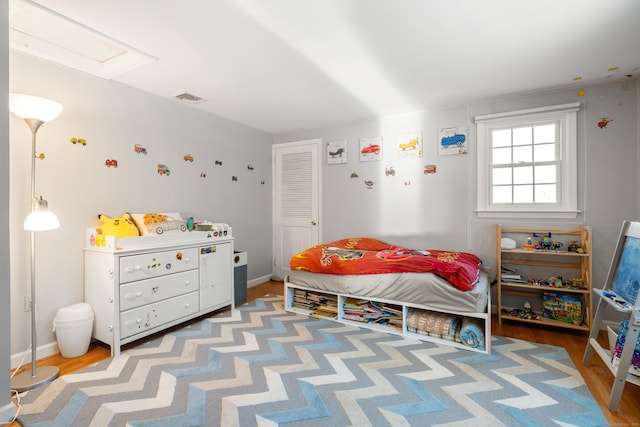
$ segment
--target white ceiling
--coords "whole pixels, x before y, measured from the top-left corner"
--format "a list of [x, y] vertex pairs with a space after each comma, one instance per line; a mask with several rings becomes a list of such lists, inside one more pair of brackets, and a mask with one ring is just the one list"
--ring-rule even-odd
[[567, 86], [579, 89], [606, 79], [625, 79], [640, 72], [640, 1], [632, 0], [220, 0], [36, 0], [38, 4], [157, 58], [154, 62], [112, 77], [116, 81], [168, 98], [186, 92], [206, 99], [192, 106], [274, 134], [353, 123], [375, 117], [445, 107], [499, 96]]

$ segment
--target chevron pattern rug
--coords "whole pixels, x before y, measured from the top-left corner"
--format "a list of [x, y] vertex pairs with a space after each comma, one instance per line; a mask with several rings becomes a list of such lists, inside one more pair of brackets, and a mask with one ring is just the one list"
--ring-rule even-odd
[[23, 394], [20, 422], [27, 426], [301, 426], [579, 426], [606, 426], [607, 421], [566, 352], [563, 348], [494, 336], [491, 355], [480, 354], [333, 322], [284, 312], [282, 296], [268, 296], [243, 306], [194, 323], [129, 349], [122, 354], [79, 372], [61, 377], [47, 386]]

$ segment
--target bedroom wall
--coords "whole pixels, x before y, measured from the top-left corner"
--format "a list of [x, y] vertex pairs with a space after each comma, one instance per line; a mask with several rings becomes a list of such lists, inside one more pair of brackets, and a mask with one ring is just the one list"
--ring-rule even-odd
[[[186, 217], [228, 223], [234, 228], [235, 248], [248, 251], [248, 279], [267, 280], [271, 274], [271, 135], [203, 112], [171, 99], [166, 99], [19, 54], [10, 53], [10, 91], [33, 94], [61, 102], [65, 106], [59, 118], [44, 125], [38, 132], [38, 151], [46, 154], [45, 160], [36, 160], [36, 192], [48, 200], [50, 209], [59, 216], [61, 229], [37, 234], [37, 302], [38, 328], [39, 358], [51, 351], [55, 338], [52, 332], [52, 322], [58, 309], [84, 300], [83, 253], [85, 227], [98, 225], [97, 215], [119, 216], [125, 212], [180, 212]], [[29, 195], [31, 134], [23, 121], [11, 115], [9, 120], [11, 140], [10, 154], [11, 258], [11, 348], [14, 364], [30, 344], [29, 313], [23, 309], [29, 276], [28, 249], [29, 238], [22, 225], [30, 207]], [[167, 164], [171, 170], [170, 177], [157, 174], [157, 163]], [[147, 156], [133, 152], [135, 143], [143, 145], [148, 151]], [[72, 137], [87, 139], [86, 146], [70, 143]], [[105, 159], [117, 159], [118, 167], [105, 167]], [[194, 162], [183, 161], [184, 154], [192, 154]], [[214, 165], [219, 159], [223, 165]]]
[[[521, 95], [479, 102], [457, 107], [378, 119], [345, 126], [276, 135], [273, 143], [319, 138], [325, 143], [348, 140], [348, 164], [330, 165], [325, 161], [323, 167], [323, 242], [351, 236], [367, 235], [411, 248], [441, 248], [470, 251], [479, 255], [495, 275], [495, 220], [477, 218], [475, 214], [475, 130], [472, 119], [477, 115], [580, 101], [583, 107], [579, 115], [579, 205], [583, 212], [574, 221], [499, 221], [506, 226], [554, 228], [573, 228], [580, 224], [593, 225], [594, 284], [598, 286], [604, 282], [622, 221], [639, 218], [638, 135], [638, 83], [632, 80]], [[468, 155], [439, 156], [437, 149], [438, 128], [467, 126], [469, 131]], [[425, 152], [421, 159], [401, 159], [397, 150], [398, 138], [402, 132], [422, 131]], [[383, 161], [360, 163], [358, 156], [358, 138], [383, 136]], [[614, 119], [605, 130], [598, 128], [597, 123], [602, 116]], [[436, 174], [423, 174], [424, 165], [436, 165]], [[385, 176], [385, 168], [394, 167], [396, 176]], [[375, 183], [373, 189], [366, 189], [364, 182], [367, 178]], [[583, 98], [577, 95], [578, 88], [586, 90]], [[350, 178], [351, 172], [357, 172], [359, 179]]]

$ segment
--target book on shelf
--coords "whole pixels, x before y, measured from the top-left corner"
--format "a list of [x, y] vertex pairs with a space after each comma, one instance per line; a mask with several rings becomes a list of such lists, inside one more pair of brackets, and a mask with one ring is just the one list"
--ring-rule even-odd
[[520, 283], [525, 284], [529, 283], [527, 279], [522, 275], [520, 274], [515, 274], [510, 273], [506, 274], [501, 274], [501, 278], [502, 282], [516, 283]]

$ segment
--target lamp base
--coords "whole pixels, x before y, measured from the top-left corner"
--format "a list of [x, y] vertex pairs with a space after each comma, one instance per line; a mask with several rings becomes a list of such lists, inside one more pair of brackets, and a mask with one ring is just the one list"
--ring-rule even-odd
[[18, 375], [14, 376], [11, 380], [11, 389], [21, 392], [33, 389], [52, 381], [58, 377], [60, 373], [59, 367], [54, 366], [44, 366], [36, 368], [36, 375], [32, 376], [31, 370], [26, 371]]

